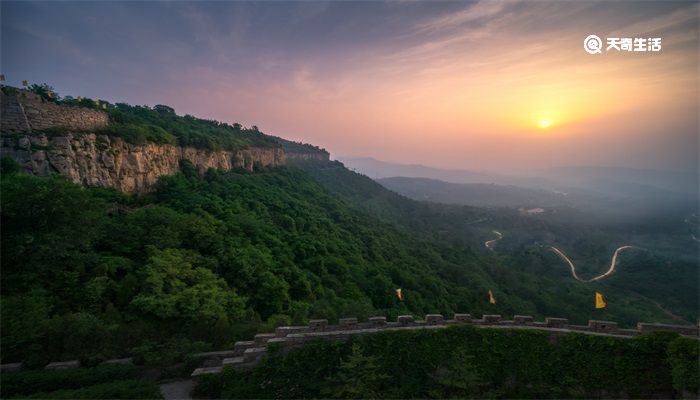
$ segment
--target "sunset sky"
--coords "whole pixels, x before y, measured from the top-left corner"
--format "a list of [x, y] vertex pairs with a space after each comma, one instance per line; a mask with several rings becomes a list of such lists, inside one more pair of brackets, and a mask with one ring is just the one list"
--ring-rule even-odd
[[[80, 95], [135, 104], [169, 104], [181, 113], [257, 126], [264, 132], [325, 147], [334, 156], [369, 156], [389, 161], [481, 170], [514, 170], [566, 165], [597, 165], [692, 170], [698, 169], [698, 2], [459, 2], [435, 3], [402, 1], [398, 2], [296, 3], [159, 3], [145, 2], [87, 3], [58, 2], [52, 3], [2, 2], [2, 72], [11, 86], [24, 80], [49, 83], [62, 95]], [[583, 39], [590, 34], [606, 37], [662, 37], [662, 51], [641, 53], [610, 51], [592, 55], [583, 50]]]

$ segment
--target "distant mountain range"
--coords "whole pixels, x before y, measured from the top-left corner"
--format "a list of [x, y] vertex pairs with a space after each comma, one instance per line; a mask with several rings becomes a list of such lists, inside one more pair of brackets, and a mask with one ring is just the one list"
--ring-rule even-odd
[[468, 205], [482, 207], [556, 207], [568, 205], [566, 194], [543, 189], [531, 189], [510, 185], [500, 185], [489, 183], [466, 183], [456, 184], [435, 179], [425, 178], [394, 177], [377, 179], [379, 183], [389, 189], [402, 194], [413, 199], [441, 203]]
[[608, 220], [624, 218], [630, 222], [647, 215], [672, 212], [676, 215], [698, 213], [698, 174], [682, 172], [602, 167], [566, 167], [549, 169], [526, 175], [511, 175], [463, 170], [452, 170], [435, 168], [419, 165], [407, 165], [386, 162], [370, 158], [349, 158], [340, 160], [349, 168], [373, 178], [388, 189], [417, 200], [438, 203], [488, 207], [515, 207], [572, 208], [593, 213]]
[[339, 158], [347, 167], [375, 179], [398, 177], [427, 178], [454, 183], [482, 183], [517, 186], [532, 189], [543, 189], [557, 192], [580, 191], [607, 197], [653, 197], [664, 196], [698, 198], [698, 173], [612, 167], [581, 166], [577, 167], [561, 167], [526, 173], [509, 174], [453, 169], [443, 169], [414, 164], [403, 164], [387, 162], [370, 158]]

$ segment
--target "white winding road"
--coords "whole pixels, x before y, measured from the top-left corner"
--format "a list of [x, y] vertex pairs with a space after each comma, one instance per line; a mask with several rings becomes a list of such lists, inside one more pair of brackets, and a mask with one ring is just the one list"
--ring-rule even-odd
[[485, 242], [484, 244], [489, 250], [493, 250], [493, 248], [498, 240], [502, 239], [503, 235], [498, 231], [494, 230], [492, 232], [499, 236], [498, 237], [498, 238], [491, 240]]
[[588, 280], [581, 279], [577, 274], [575, 266], [571, 260], [561, 251], [555, 247], [551, 245], [551, 249], [563, 259], [569, 266], [571, 270], [572, 276], [577, 280], [584, 283], [596, 281], [600, 280], [614, 273], [617, 263], [617, 259], [620, 252], [626, 249], [637, 248], [634, 246], [625, 245], [627, 246], [622, 246], [616, 249], [612, 257], [610, 266], [608, 270], [604, 273]]

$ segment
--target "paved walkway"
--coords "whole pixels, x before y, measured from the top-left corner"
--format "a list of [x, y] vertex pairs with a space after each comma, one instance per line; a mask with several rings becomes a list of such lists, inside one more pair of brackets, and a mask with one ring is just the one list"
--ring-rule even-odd
[[181, 400], [185, 399], [189, 400], [192, 399], [191, 394], [190, 394], [193, 388], [193, 382], [190, 378], [189, 380], [176, 381], [163, 384], [160, 385], [160, 390], [162, 395], [165, 400]]

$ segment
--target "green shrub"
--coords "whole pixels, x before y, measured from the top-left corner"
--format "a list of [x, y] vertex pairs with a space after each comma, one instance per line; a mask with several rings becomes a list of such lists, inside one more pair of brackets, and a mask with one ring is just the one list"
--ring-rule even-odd
[[38, 399], [158, 399], [162, 398], [158, 387], [156, 383], [136, 380], [120, 380], [118, 381], [110, 382], [93, 385], [76, 389], [66, 389], [49, 392], [41, 392], [35, 393], [29, 396], [22, 396], [19, 398]]
[[133, 365], [105, 365], [92, 368], [83, 368], [60, 370], [32, 370], [1, 373], [2, 383], [0, 387], [0, 394], [2, 398], [10, 398], [40, 392], [50, 392], [65, 389], [75, 389], [109, 381], [130, 379], [135, 377], [137, 370]]
[[669, 343], [668, 350], [668, 360], [672, 369], [673, 388], [680, 392], [684, 390], [697, 394], [699, 390], [700, 373], [698, 360], [700, 359], [700, 342], [695, 339], [684, 337], [678, 337]]
[[132, 349], [131, 353], [133, 354], [135, 363], [150, 366], [165, 366], [174, 364], [182, 361], [186, 361], [186, 356], [190, 354], [207, 351], [211, 350], [211, 345], [203, 342], [191, 342], [184, 338], [171, 338], [166, 341], [161, 343], [151, 342], [146, 342]]

